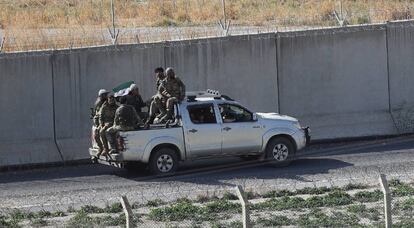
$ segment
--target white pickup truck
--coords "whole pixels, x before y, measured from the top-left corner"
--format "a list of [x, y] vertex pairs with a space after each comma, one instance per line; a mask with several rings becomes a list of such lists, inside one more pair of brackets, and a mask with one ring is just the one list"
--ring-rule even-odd
[[310, 142], [309, 128], [302, 128], [296, 118], [274, 113], [254, 113], [226, 96], [222, 96], [215, 92], [188, 92], [186, 99], [175, 107], [175, 123], [167, 127], [163, 125], [152, 125], [149, 130], [142, 130], [119, 132], [117, 140], [118, 153], [114, 154], [107, 158], [96, 158], [97, 148], [93, 146], [89, 150], [92, 160], [120, 167], [130, 167], [134, 164], [146, 164], [153, 174], [163, 174], [172, 173], [176, 171], [181, 161], [211, 158], [217, 159], [228, 156], [237, 156], [245, 159], [264, 158], [272, 160], [279, 165], [287, 165], [295, 157], [296, 152], [304, 148]]

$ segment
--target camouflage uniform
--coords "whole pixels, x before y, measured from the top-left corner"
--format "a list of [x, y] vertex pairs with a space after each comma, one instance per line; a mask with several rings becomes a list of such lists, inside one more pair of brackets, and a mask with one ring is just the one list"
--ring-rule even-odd
[[95, 103], [95, 106], [93, 112], [93, 121], [95, 126], [99, 126], [99, 112], [101, 108], [105, 101], [99, 97], [98, 97]]
[[146, 106], [146, 104], [143, 100], [141, 96], [142, 95], [133, 96], [135, 95], [127, 95], [126, 98], [126, 104], [134, 107], [137, 113], [140, 117], [142, 119], [146, 118], [146, 113], [142, 112], [142, 108]]
[[129, 105], [123, 104], [119, 106], [115, 113], [114, 124], [113, 126], [109, 128], [106, 132], [106, 136], [111, 148], [116, 150], [116, 133], [119, 131], [128, 131], [136, 129], [138, 125], [142, 124], [142, 121], [133, 106]]
[[93, 115], [93, 122], [95, 127], [94, 132], [94, 138], [100, 150], [100, 153], [103, 148], [103, 147], [100, 136], [99, 129], [100, 131], [99, 126], [100, 110], [105, 101], [99, 97], [98, 97], [95, 103], [95, 107], [94, 107], [92, 115]]
[[117, 103], [110, 104], [106, 101], [102, 106], [101, 111], [100, 109], [99, 121], [100, 125], [99, 130], [99, 134], [103, 148], [107, 151], [109, 151], [108, 143], [106, 137], [106, 131], [113, 125], [115, 117], [115, 113], [118, 107]]
[[158, 89], [162, 83], [163, 80], [165, 80], [165, 76], [164, 78], [157, 77], [156, 86], [157, 94], [154, 95], [151, 99], [151, 101], [149, 109], [149, 115], [148, 120], [146, 123], [146, 125], [152, 124], [157, 114], [159, 114], [158, 116], [160, 117], [164, 115], [165, 115], [166, 111], [164, 103], [165, 103], [165, 99], [163, 97], [158, 91]]
[[172, 114], [174, 106], [174, 104], [180, 102], [184, 99], [185, 95], [185, 86], [183, 82], [177, 77], [171, 79], [167, 79], [162, 82], [159, 88], [158, 92], [164, 96], [166, 100], [166, 104], [165, 105], [167, 110], [167, 114], [165, 117], [167, 120], [172, 118]]

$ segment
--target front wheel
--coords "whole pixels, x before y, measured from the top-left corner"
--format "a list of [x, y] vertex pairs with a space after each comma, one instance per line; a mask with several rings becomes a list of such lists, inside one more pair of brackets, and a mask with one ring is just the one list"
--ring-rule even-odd
[[280, 167], [288, 166], [291, 162], [295, 154], [295, 147], [292, 142], [288, 139], [283, 137], [276, 137], [278, 138], [271, 139], [266, 148], [266, 156], [267, 160], [275, 162], [274, 163], [274, 164]]
[[151, 173], [156, 174], [154, 175], [170, 174], [174, 173], [177, 170], [178, 166], [178, 157], [176, 153], [173, 149], [167, 148], [162, 148], [158, 150], [151, 156], [149, 165]]

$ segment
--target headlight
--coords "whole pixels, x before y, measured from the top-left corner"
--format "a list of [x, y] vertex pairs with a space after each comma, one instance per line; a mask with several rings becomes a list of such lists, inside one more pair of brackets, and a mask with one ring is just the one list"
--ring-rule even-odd
[[299, 121], [298, 121], [294, 123], [293, 126], [299, 129], [301, 129], [301, 125], [300, 125]]

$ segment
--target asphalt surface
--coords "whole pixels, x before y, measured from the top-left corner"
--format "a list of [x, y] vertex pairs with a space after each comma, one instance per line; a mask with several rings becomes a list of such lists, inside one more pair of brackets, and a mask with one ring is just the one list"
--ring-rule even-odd
[[377, 186], [379, 173], [385, 173], [389, 179], [396, 178], [406, 181], [414, 181], [414, 136], [402, 136], [404, 137], [313, 145], [302, 152], [300, 157], [288, 167], [276, 167], [272, 164], [255, 162], [244, 162], [239, 159], [223, 159], [219, 161], [210, 161], [188, 162], [182, 165], [178, 175], [166, 177], [155, 177], [143, 172], [132, 174], [124, 170], [103, 165], [83, 165], [8, 172], [0, 173], [0, 212], [15, 208], [26, 209], [33, 211], [42, 210], [65, 210], [70, 206], [77, 208], [83, 205], [91, 204], [101, 206], [119, 201], [120, 195], [126, 195], [130, 202], [144, 203], [157, 198], [167, 201], [183, 197], [193, 198], [199, 195], [219, 195], [226, 191], [232, 191], [236, 185], [240, 185], [247, 190], [258, 192], [265, 192], [278, 189], [290, 189], [319, 186], [341, 186], [350, 183], [362, 183]]

